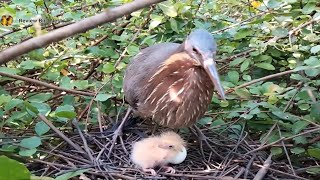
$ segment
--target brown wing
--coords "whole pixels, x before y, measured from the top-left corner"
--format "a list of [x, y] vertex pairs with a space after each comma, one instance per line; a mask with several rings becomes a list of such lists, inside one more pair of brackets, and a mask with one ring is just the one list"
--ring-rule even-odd
[[144, 49], [137, 55], [132, 59], [126, 70], [123, 83], [124, 93], [126, 100], [133, 108], [136, 108], [138, 103], [143, 103], [143, 96], [145, 93], [144, 87], [148, 81], [159, 68], [164, 61], [169, 57], [176, 51], [180, 44], [174, 43], [162, 43], [160, 44], [154, 45]]

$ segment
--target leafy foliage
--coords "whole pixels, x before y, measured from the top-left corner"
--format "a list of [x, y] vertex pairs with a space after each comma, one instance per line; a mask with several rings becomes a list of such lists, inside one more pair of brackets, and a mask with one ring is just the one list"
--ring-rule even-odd
[[[9, 138], [0, 143], [0, 151], [16, 153], [22, 156], [37, 156], [37, 150], [43, 143], [43, 137], [50, 132], [49, 126], [40, 120], [37, 115], [39, 113], [46, 116], [56, 127], [69, 126], [70, 119], [77, 118], [86, 125], [97, 125], [99, 111], [112, 119], [116, 119], [123, 97], [122, 85], [124, 71], [130, 59], [145, 47], [162, 42], [181, 42], [192, 29], [204, 28], [212, 32], [218, 44], [217, 62], [220, 67], [221, 79], [226, 90], [235, 90], [227, 94], [227, 101], [220, 101], [216, 95], [212, 98], [212, 103], [205, 117], [198, 122], [202, 125], [214, 127], [234, 122], [242, 129], [246, 129], [254, 140], [261, 143], [272, 143], [286, 137], [293, 146], [287, 147], [291, 158], [311, 158], [319, 160], [320, 154], [319, 131], [310, 131], [319, 127], [320, 117], [320, 82], [319, 78], [320, 74], [320, 24], [320, 5], [318, 0], [296, 0], [238, 1], [233, 0], [221, 1], [176, 1], [170, 0], [150, 8], [146, 8], [114, 22], [29, 53], [25, 56], [0, 67], [1, 72], [29, 77], [66, 89], [97, 92], [96, 96], [82, 96], [76, 93], [63, 94], [59, 91], [34, 85], [30, 83], [2, 76], [0, 78], [0, 118], [2, 116], [0, 137], [14, 133], [23, 134], [27, 131], [29, 137], [19, 140], [19, 146]], [[66, 23], [72, 23], [102, 11], [102, 9], [117, 6], [129, 2], [116, 0], [101, 2], [89, 0], [84, 3], [71, 0], [61, 2], [37, 0], [33, 1], [12, 0], [11, 2], [1, 2], [0, 14], [10, 14], [15, 18], [12, 26], [0, 26], [0, 50], [36, 36], [38, 31], [33, 24], [18, 20], [29, 20], [39, 13], [43, 20], [41, 33], [46, 33]], [[283, 75], [279, 75], [239, 88], [241, 84], [249, 83], [256, 79], [290, 70], [300, 70]], [[286, 159], [284, 146], [270, 148], [271, 153], [278, 159]], [[313, 175], [319, 174], [319, 169], [315, 168], [306, 171]], [[90, 107], [86, 115], [81, 114], [89, 103]], [[230, 138], [238, 137], [234, 133], [230, 133]], [[9, 133], [3, 132], [4, 128], [9, 129]], [[306, 166], [297, 162], [298, 167]]]

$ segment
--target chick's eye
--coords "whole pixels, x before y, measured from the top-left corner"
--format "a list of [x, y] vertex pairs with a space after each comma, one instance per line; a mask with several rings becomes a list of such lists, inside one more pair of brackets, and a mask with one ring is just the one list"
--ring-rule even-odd
[[170, 145], [167, 147], [172, 148], [173, 148], [173, 145]]

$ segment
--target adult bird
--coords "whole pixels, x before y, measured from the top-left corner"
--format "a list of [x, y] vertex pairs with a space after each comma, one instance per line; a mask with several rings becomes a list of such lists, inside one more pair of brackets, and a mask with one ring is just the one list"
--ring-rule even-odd
[[[224, 91], [220, 81], [215, 61], [217, 46], [213, 37], [208, 31], [201, 29], [197, 29], [186, 38], [182, 44], [166, 42], [158, 44], [145, 48], [132, 59], [126, 70], [124, 78], [123, 86], [125, 98], [135, 113], [142, 118], [151, 118], [160, 125], [172, 128], [190, 127], [205, 113], [211, 101], [214, 89], [215, 88], [218, 92], [221, 98], [225, 99]], [[129, 109], [123, 121], [115, 132], [113, 141], [122, 133], [122, 127], [128, 115]]]

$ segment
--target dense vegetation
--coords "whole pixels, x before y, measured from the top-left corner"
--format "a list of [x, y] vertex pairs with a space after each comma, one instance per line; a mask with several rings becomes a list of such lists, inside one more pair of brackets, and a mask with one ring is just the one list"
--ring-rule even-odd
[[[311, 178], [320, 174], [319, 162], [320, 158], [320, 68], [320, 4], [318, 0], [286, 0], [244, 1], [231, 0], [221, 1], [187, 0], [185, 1], [167, 1], [135, 12], [116, 21], [38, 49], [0, 66], [0, 138], [0, 153], [25, 163], [31, 171], [35, 172], [30, 163], [33, 159], [40, 159], [47, 154], [42, 149], [49, 146], [53, 147], [62, 142], [44, 121], [49, 120], [54, 127], [68, 134], [74, 133], [71, 122], [75, 117], [84, 131], [90, 131], [96, 127], [108, 127], [123, 114], [127, 106], [123, 100], [122, 84], [124, 71], [129, 60], [143, 48], [161, 42], [181, 42], [194, 28], [203, 28], [211, 31], [218, 43], [217, 61], [223, 85], [228, 93], [226, 101], [221, 101], [215, 95], [205, 117], [199, 121], [199, 126], [209, 128], [220, 133], [227, 131], [230, 138], [240, 140], [247, 135], [256, 145], [250, 153], [260, 150], [271, 154], [275, 162], [282, 162], [292, 170], [292, 174]], [[0, 15], [8, 14], [14, 17], [12, 26], [0, 26], [0, 47], [1, 51], [18, 43], [96, 14], [106, 8], [111, 8], [129, 2], [125, 0], [97, 1], [89, 0], [83, 1], [14, 0], [0, 2]], [[27, 169], [4, 156], [0, 156], [0, 180], [7, 176], [1, 169], [6, 166], [16, 170], [24, 169], [25, 174], [21, 173], [21, 177], [31, 176]], [[36, 17], [40, 15], [43, 22], [40, 27], [38, 23], [22, 22], [18, 20], [29, 20]], [[39, 84], [40, 81], [46, 84], [56, 85], [51, 87]], [[90, 92], [85, 96], [78, 91]], [[43, 115], [47, 118], [39, 118], [38, 113]], [[6, 74], [19, 75], [15, 78]], [[22, 76], [30, 79], [18, 79]], [[83, 173], [79, 170], [75, 175]]]

